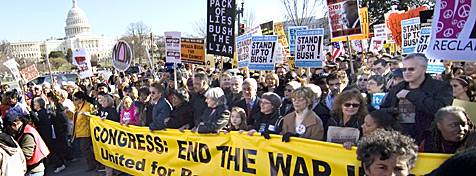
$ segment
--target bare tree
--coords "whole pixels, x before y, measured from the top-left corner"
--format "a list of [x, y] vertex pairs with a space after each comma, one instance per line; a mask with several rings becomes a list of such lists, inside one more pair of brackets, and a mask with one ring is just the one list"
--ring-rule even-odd
[[307, 25], [311, 23], [312, 21], [312, 17], [315, 16], [316, 12], [320, 12], [324, 13], [323, 17], [327, 15], [326, 2], [325, 0], [281, 0], [281, 1], [285, 8], [286, 12], [285, 17], [290, 21], [292, 25], [299, 26]]
[[134, 59], [138, 59], [139, 63], [144, 63], [140, 60], [148, 58], [147, 57], [146, 48], [145, 44], [146, 45], [145, 41], [147, 40], [149, 35], [150, 35], [151, 29], [141, 21], [133, 23], [132, 24], [131, 22], [127, 28], [126, 34], [121, 38], [121, 40], [125, 40], [131, 47], [132, 48], [134, 57], [133, 61], [134, 63]]
[[205, 38], [207, 34], [207, 23], [206, 18], [202, 18], [197, 21], [195, 21], [194, 26], [195, 33], [199, 36], [203, 38]]

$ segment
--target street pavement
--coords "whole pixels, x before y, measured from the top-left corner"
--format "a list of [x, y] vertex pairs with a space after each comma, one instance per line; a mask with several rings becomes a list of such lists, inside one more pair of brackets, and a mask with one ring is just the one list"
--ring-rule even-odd
[[87, 172], [87, 166], [86, 162], [84, 158], [78, 158], [74, 161], [68, 164], [66, 168], [61, 172], [56, 174], [55, 172], [54, 174], [54, 168], [48, 168], [45, 173], [46, 176], [101, 176], [105, 175], [105, 172], [103, 172], [91, 171]]

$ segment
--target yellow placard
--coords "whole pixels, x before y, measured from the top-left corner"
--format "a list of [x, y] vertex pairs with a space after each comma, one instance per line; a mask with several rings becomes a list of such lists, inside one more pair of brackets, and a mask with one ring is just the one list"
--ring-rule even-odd
[[[226, 134], [200, 134], [169, 129], [165, 131], [151, 131], [146, 127], [126, 126], [107, 120], [102, 120], [97, 117], [91, 117], [90, 123], [95, 159], [104, 165], [133, 175], [170, 175], [174, 176], [209, 175], [238, 175], [242, 176], [253, 175], [297, 175], [329, 175], [336, 176], [359, 175], [360, 163], [356, 158], [355, 148], [351, 150], [344, 149], [342, 145], [293, 137], [289, 143], [281, 142], [281, 136], [271, 134], [271, 139], [267, 140], [257, 134], [250, 136], [233, 132]], [[450, 156], [441, 154], [427, 154], [419, 153], [416, 167], [412, 172], [417, 175], [428, 174]]]
[[295, 70], [296, 66], [295, 68], [295, 58], [293, 57], [287, 57], [287, 63], [290, 70]]
[[469, 117], [474, 121], [472, 122], [476, 122], [476, 102], [472, 102], [456, 99], [454, 99], [453, 102], [453, 106], [458, 106], [464, 108]]
[[196, 38], [181, 38], [181, 58], [182, 62], [187, 63], [197, 64], [204, 65], [205, 59], [205, 52], [204, 39]]
[[[366, 7], [364, 7], [359, 9], [360, 20], [361, 22], [362, 34], [355, 35], [351, 35], [349, 36], [349, 40], [359, 40], [368, 39], [369, 37], [369, 32], [368, 13], [368, 8]], [[347, 41], [347, 37], [345, 36], [341, 37], [333, 38], [332, 37], [331, 42], [346, 41]]]
[[216, 56], [212, 55], [207, 54], [205, 57], [205, 66], [208, 68], [214, 69], [215, 67], [215, 57]]
[[278, 41], [283, 47], [284, 53], [285, 51], [285, 56], [290, 56], [290, 53], [288, 39], [287, 39], [284, 27], [284, 23], [283, 22], [279, 22], [274, 24], [274, 32], [278, 37]]

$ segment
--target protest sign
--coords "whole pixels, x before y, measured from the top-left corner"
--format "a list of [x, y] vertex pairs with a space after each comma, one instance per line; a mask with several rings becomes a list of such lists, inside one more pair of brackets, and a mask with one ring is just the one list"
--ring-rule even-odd
[[23, 76], [23, 78], [27, 80], [28, 81], [30, 81], [40, 76], [40, 75], [37, 69], [35, 64], [33, 64], [29, 66], [24, 68], [20, 71]]
[[331, 34], [332, 38], [334, 38], [349, 35], [361, 34], [362, 32], [360, 19], [359, 14], [359, 8], [357, 0], [328, 0], [327, 3], [329, 11], [329, 19], [330, 27], [332, 32]]
[[204, 39], [198, 38], [181, 38], [181, 61], [185, 63], [197, 64], [204, 65], [205, 61]]
[[228, 0], [224, 1], [220, 0], [207, 0], [207, 53], [222, 56], [233, 58], [235, 39], [235, 29], [234, 31], [236, 7], [235, 0]]
[[251, 70], [274, 70], [275, 61], [274, 56], [274, 52], [277, 40], [277, 36], [273, 35], [268, 35], [266, 36], [252, 36], [251, 52], [250, 61], [248, 67]]
[[413, 18], [401, 21], [402, 31], [402, 54], [405, 55], [410, 54], [414, 52], [418, 41], [419, 40], [420, 30], [420, 20], [417, 16], [417, 18]]
[[355, 128], [347, 127], [329, 126], [327, 136], [327, 138], [326, 138], [328, 142], [337, 143], [343, 144], [344, 143], [348, 142], [357, 143], [360, 135], [360, 133], [359, 129]]
[[133, 54], [132, 56], [132, 51], [129, 45], [124, 41], [118, 41], [113, 48], [112, 54], [112, 58], [113, 66], [117, 71], [122, 72], [126, 71], [130, 66], [132, 60]]
[[345, 36], [331, 38], [331, 42], [345, 41], [350, 40], [361, 40], [368, 39], [369, 37], [369, 31], [368, 8], [366, 7], [361, 7], [363, 8], [359, 8], [360, 19], [362, 32], [361, 34], [356, 34], [348, 36], [349, 37]]
[[386, 94], [387, 93], [374, 93], [373, 95], [372, 93], [371, 106], [372, 106], [377, 109], [380, 109], [380, 105], [382, 101]]
[[421, 27], [419, 38], [417, 42], [417, 44], [415, 48], [415, 53], [425, 53], [426, 51], [427, 50], [431, 35], [431, 27], [423, 27], [422, 29]]
[[465, 111], [472, 120], [474, 123], [476, 120], [476, 102], [471, 102], [458, 99], [455, 98], [452, 105], [455, 106], [461, 107], [465, 109], [467, 111]]
[[274, 32], [278, 37], [278, 43], [280, 43], [283, 47], [284, 52], [285, 52], [284, 56], [290, 56], [289, 46], [288, 41], [286, 35], [286, 33], [284, 29], [284, 23], [280, 22], [274, 24]]
[[295, 58], [293, 57], [287, 57], [287, 63], [290, 71], [291, 70], [295, 70], [296, 69], [295, 62]]
[[457, 1], [451, 0], [437, 0], [434, 11], [432, 27], [434, 30], [431, 35], [430, 43], [426, 53], [428, 57], [435, 59], [454, 60], [475, 61], [476, 49], [476, 0]]
[[387, 33], [386, 29], [385, 24], [378, 24], [373, 26], [374, 28], [374, 37], [379, 38], [386, 39], [387, 37]]
[[293, 56], [295, 55], [295, 44], [296, 36], [296, 32], [300, 30], [305, 30], [309, 28], [306, 26], [291, 26], [289, 27], [288, 28], [288, 34], [290, 55]]
[[209, 55], [208, 53], [205, 57], [205, 65], [206, 67], [211, 69], [215, 69], [215, 64], [216, 66], [215, 62], [215, 58], [214, 55]]
[[83, 48], [78, 48], [80, 49], [75, 49], [73, 52], [73, 59], [72, 64], [78, 67], [80, 80], [81, 79], [87, 78], [93, 76], [93, 73], [91, 63], [91, 57], [87, 51]]
[[383, 48], [384, 43], [385, 39], [377, 38], [373, 37], [371, 40], [371, 42], [370, 46], [369, 51], [374, 52], [378, 52], [382, 50]]
[[324, 58], [323, 57], [323, 52], [324, 28], [316, 28], [318, 29], [301, 30], [296, 32], [296, 43], [295, 66], [298, 67], [313, 68], [322, 67]]
[[240, 68], [247, 67], [249, 63], [251, 51], [252, 35], [249, 33], [236, 37], [236, 44], [238, 63], [238, 68]]
[[181, 63], [181, 32], [164, 32], [165, 40], [166, 58], [166, 62], [171, 63]]
[[389, 14], [386, 23], [391, 32], [391, 36], [397, 45], [401, 46], [402, 44], [402, 32], [401, 21], [404, 20], [412, 18], [419, 17], [419, 12], [422, 11], [429, 9], [425, 6], [420, 6], [420, 7], [406, 11], [402, 11], [390, 12], [385, 15]]
[[[301, 175], [332, 175], [346, 176], [362, 174], [361, 162], [357, 160], [355, 148], [350, 150], [344, 149], [342, 145], [295, 137], [288, 143], [281, 142], [281, 136], [274, 135], [268, 140], [264, 139], [257, 134], [249, 136], [235, 132], [215, 134], [200, 134], [187, 131], [181, 132], [175, 129], [169, 129], [162, 131], [150, 131], [147, 127], [127, 126], [107, 120], [102, 120], [97, 117], [90, 117], [90, 129], [95, 159], [106, 166], [133, 175], [180, 175], [184, 176], [199, 175], [293, 175], [293, 173], [301, 173]], [[429, 173], [436, 168], [450, 156], [445, 154], [433, 154], [419, 153], [415, 168], [410, 173], [420, 176]]]
[[5, 66], [10, 70], [12, 74], [14, 79], [17, 80], [21, 80], [21, 77], [20, 72], [18, 68], [19, 64], [14, 60], [16, 59], [10, 59], [6, 61], [2, 64]]
[[256, 26], [252, 28], [248, 29], [250, 30], [245, 31], [245, 33], [252, 33], [250, 34], [259, 36], [262, 35], [262, 31], [260, 25]]
[[359, 52], [363, 52], [362, 40], [352, 40], [351, 42], [351, 46], [354, 51]]
[[273, 35], [274, 32], [273, 27], [273, 21], [271, 21], [261, 24], [260, 23], [261, 32], [262, 30], [262, 35]]
[[433, 16], [434, 10], [427, 10], [423, 11], [420, 11], [419, 14], [420, 20], [420, 24], [422, 28], [425, 27], [431, 27]]

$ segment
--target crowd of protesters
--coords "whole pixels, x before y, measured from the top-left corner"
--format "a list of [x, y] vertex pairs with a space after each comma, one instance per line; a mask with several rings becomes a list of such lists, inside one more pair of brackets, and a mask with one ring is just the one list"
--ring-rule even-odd
[[[291, 70], [288, 66], [278, 64], [274, 71], [249, 72], [249, 70], [196, 68], [190, 65], [183, 65], [174, 71], [163, 66], [140, 73], [131, 74], [115, 73], [107, 79], [99, 75], [73, 82], [64, 82], [59, 84], [55, 81], [40, 85], [28, 84], [22, 90], [10, 90], [7, 84], [0, 89], [2, 130], [0, 144], [0, 157], [12, 159], [0, 161], [1, 173], [27, 173], [31, 175], [43, 175], [47, 166], [53, 168], [55, 173], [61, 172], [77, 156], [78, 150], [86, 161], [89, 171], [104, 169], [94, 158], [89, 126], [89, 120], [93, 115], [125, 125], [145, 126], [152, 130], [177, 129], [181, 131], [188, 130], [198, 133], [215, 133], [223, 131], [239, 131], [246, 135], [258, 133], [268, 140], [271, 134], [282, 135], [282, 141], [287, 142], [297, 137], [330, 142], [329, 134], [336, 129], [349, 129], [350, 134], [357, 136], [357, 141], [340, 141], [345, 148], [358, 147], [357, 157], [362, 163], [367, 175], [378, 175], [385, 172], [374, 165], [379, 162], [384, 164], [388, 160], [398, 160], [400, 165], [389, 167], [388, 172], [400, 171], [405, 175], [415, 164], [417, 152], [447, 153], [452, 154], [476, 146], [475, 127], [469, 115], [463, 108], [452, 106], [453, 99], [475, 102], [476, 92], [473, 80], [476, 76], [476, 62], [445, 62], [445, 71], [440, 74], [426, 74], [428, 60], [423, 54], [412, 54], [405, 57], [379, 53], [360, 53], [353, 56], [340, 57], [333, 61], [329, 58], [324, 68]], [[373, 106], [371, 100], [378, 92], [386, 94], [379, 106]], [[109, 168], [105, 168], [107, 175], [116, 174]]]

